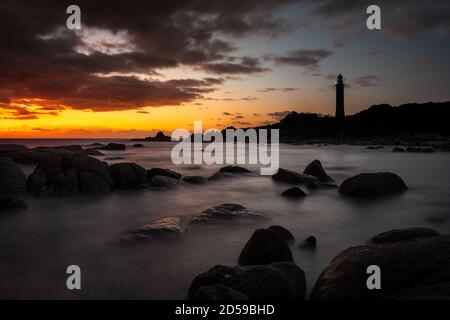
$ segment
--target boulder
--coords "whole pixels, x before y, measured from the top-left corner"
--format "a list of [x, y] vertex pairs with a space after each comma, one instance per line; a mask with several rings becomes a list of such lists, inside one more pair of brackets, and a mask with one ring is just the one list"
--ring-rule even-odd
[[81, 151], [79, 153], [87, 155], [97, 156], [101, 156], [104, 155], [103, 153], [98, 150], [94, 148], [87, 148], [89, 149], [84, 149]]
[[177, 237], [181, 236], [184, 232], [184, 228], [182, 223], [182, 219], [178, 217], [168, 217], [166, 218], [158, 219], [149, 224], [142, 226], [135, 230], [129, 232], [122, 237], [120, 241], [128, 242], [132, 242], [144, 240], [151, 240], [170, 237]]
[[317, 241], [315, 237], [313, 236], [309, 236], [300, 244], [299, 244], [298, 248], [301, 249], [315, 249], [317, 244]]
[[408, 189], [406, 185], [400, 177], [394, 173], [384, 172], [380, 172], [378, 173], [361, 173], [347, 179], [340, 185], [339, 190], [341, 194], [360, 197], [373, 197], [387, 195], [401, 192]]
[[278, 300], [303, 300], [306, 289], [306, 283], [304, 271], [293, 263], [284, 262], [267, 265], [233, 267], [218, 265], [199, 275], [194, 279], [189, 289], [188, 299], [199, 300], [199, 299], [226, 300]]
[[293, 260], [292, 254], [290, 249], [283, 237], [276, 231], [265, 229], [257, 229], [253, 234], [244, 247], [241, 252], [237, 263], [241, 266], [270, 264], [276, 262], [292, 262]]
[[26, 176], [22, 171], [11, 159], [7, 158], [0, 158], [0, 195], [7, 198], [11, 197], [14, 198], [24, 196], [26, 192]]
[[[383, 299], [448, 299], [450, 295], [450, 235], [429, 237], [367, 245], [354, 247], [345, 250], [336, 256], [318, 278], [311, 295], [311, 299], [321, 300], [346, 299], [352, 300]], [[368, 290], [366, 283], [368, 276], [366, 270], [369, 265], [378, 265], [381, 270], [381, 290]]]
[[183, 181], [190, 184], [203, 184], [207, 182], [207, 179], [201, 176], [186, 176], [182, 178], [182, 182]]
[[286, 243], [290, 243], [295, 242], [295, 238], [289, 230], [281, 226], [275, 225], [273, 225], [266, 229], [272, 231], [278, 234]]
[[134, 163], [118, 163], [110, 165], [110, 171], [113, 177], [116, 186], [120, 188], [128, 188], [136, 186], [147, 182], [147, 174], [146, 170], [142, 167]]
[[409, 147], [405, 150], [408, 152], [419, 153], [432, 153], [436, 151], [431, 147]]
[[12, 198], [7, 198], [1, 197], [0, 200], [0, 213], [1, 211], [18, 210], [25, 209], [28, 207], [26, 202], [20, 199]]
[[153, 141], [164, 142], [171, 141], [171, 137], [170, 136], [166, 136], [163, 132], [159, 132], [153, 137], [147, 137], [143, 140], [149, 141]]
[[220, 169], [219, 172], [237, 173], [250, 173], [251, 171], [245, 168], [239, 166], [235, 166], [229, 165], [230, 166], [225, 166]]
[[72, 169], [76, 170], [78, 176], [80, 191], [84, 194], [101, 194], [108, 193], [114, 188], [114, 180], [111, 174], [107, 163], [86, 155], [75, 155], [65, 160], [65, 167], [68, 169]]
[[171, 177], [160, 175], [157, 175], [149, 177], [148, 182], [149, 180], [149, 186], [158, 189], [166, 189], [164, 190], [170, 189], [174, 189], [179, 187], [181, 183], [179, 180]]
[[395, 146], [397, 147], [394, 147], [392, 148], [392, 152], [405, 152], [405, 149], [401, 147]]
[[403, 229], [396, 229], [386, 232], [379, 234], [371, 239], [367, 244], [375, 244], [390, 243], [415, 239], [420, 238], [424, 238], [437, 236], [441, 235], [436, 231], [431, 229], [425, 228], [407, 228]]
[[221, 222], [241, 220], [254, 219], [262, 218], [262, 215], [242, 206], [238, 204], [222, 204], [222, 205], [210, 208], [194, 215], [191, 221], [193, 223], [208, 223]]
[[309, 190], [328, 189], [333, 189], [338, 188], [338, 186], [334, 184], [330, 183], [324, 183], [316, 181], [310, 181], [307, 183], [307, 187]]
[[276, 181], [281, 182], [295, 184], [302, 184], [306, 183], [310, 181], [317, 181], [316, 177], [310, 175], [302, 174], [288, 170], [281, 168], [280, 168], [276, 174], [272, 175], [272, 179]]
[[26, 146], [18, 144], [5, 144], [1, 143], [0, 146], [0, 154], [5, 152], [18, 151], [22, 150], [26, 150], [28, 149]]
[[154, 176], [164, 176], [176, 179], [180, 179], [182, 175], [180, 173], [173, 171], [169, 169], [159, 168], [153, 168], [148, 170], [147, 171], [147, 176], [149, 179]]
[[281, 195], [284, 197], [294, 199], [302, 198], [306, 196], [306, 194], [303, 190], [298, 187], [293, 187], [283, 191]]
[[35, 169], [28, 177], [26, 181], [27, 186], [28, 190], [29, 190], [34, 193], [37, 194], [44, 192], [48, 184], [47, 176], [44, 170], [39, 169]]
[[107, 181], [100, 176], [93, 172], [87, 171], [83, 171], [78, 174], [80, 190], [80, 193], [87, 195], [104, 195], [109, 193], [112, 191], [111, 186]]
[[145, 146], [143, 144], [139, 143], [137, 144], [133, 144], [132, 147], [137, 148], [142, 148]]
[[107, 145], [103, 147], [103, 149], [108, 150], [112, 150], [119, 151], [127, 149], [125, 144], [117, 143], [108, 143]]
[[315, 160], [308, 164], [303, 173], [312, 176], [316, 177], [319, 181], [324, 182], [329, 182], [334, 181], [325, 171], [320, 161], [316, 159], [317, 160]]
[[382, 149], [385, 147], [381, 146], [369, 146], [365, 149], [371, 150], [375, 150]]

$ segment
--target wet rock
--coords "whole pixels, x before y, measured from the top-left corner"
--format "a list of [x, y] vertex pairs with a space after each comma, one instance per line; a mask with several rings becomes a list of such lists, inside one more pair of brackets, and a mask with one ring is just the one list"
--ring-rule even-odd
[[334, 181], [325, 171], [320, 161], [316, 159], [317, 160], [315, 160], [308, 164], [303, 173], [312, 176], [316, 177], [319, 181], [324, 182], [329, 182]]
[[114, 180], [109, 170], [107, 163], [86, 155], [75, 155], [65, 160], [65, 165], [67, 169], [72, 169], [76, 170], [78, 176], [80, 192], [83, 194], [92, 194], [99, 195], [111, 192], [114, 186]]
[[287, 198], [296, 199], [302, 198], [306, 196], [306, 194], [303, 190], [298, 187], [292, 187], [282, 192], [282, 196]]
[[253, 234], [244, 247], [241, 252], [237, 263], [241, 266], [270, 264], [276, 262], [292, 262], [293, 260], [291, 250], [283, 238], [278, 232], [266, 229], [257, 229]]
[[339, 190], [341, 194], [360, 197], [374, 197], [397, 193], [407, 190], [407, 186], [399, 176], [393, 173], [385, 172], [378, 173], [361, 173], [347, 179], [340, 185]]
[[125, 144], [117, 143], [108, 143], [107, 145], [103, 147], [103, 149], [108, 150], [112, 150], [119, 151], [127, 149]]
[[224, 299], [239, 300], [303, 300], [306, 289], [306, 284], [304, 271], [295, 264], [284, 262], [265, 265], [238, 267], [233, 267], [218, 265], [199, 275], [194, 279], [189, 289], [188, 298], [193, 300], [204, 299], [220, 300]]
[[405, 152], [406, 150], [404, 148], [396, 146], [397, 147], [393, 147], [392, 150], [392, 152]]
[[126, 158], [117, 156], [115, 157], [106, 157], [103, 159], [111, 161], [114, 160], [123, 160]]
[[137, 148], [143, 148], [144, 146], [144, 145], [139, 143], [137, 144], [133, 144], [132, 147]]
[[407, 228], [403, 229], [396, 229], [386, 232], [379, 234], [371, 239], [367, 244], [377, 244], [390, 243], [409, 240], [420, 238], [424, 238], [437, 236], [441, 235], [436, 231], [431, 229], [425, 228]]
[[182, 175], [180, 173], [173, 171], [169, 169], [159, 168], [153, 168], [148, 170], [147, 171], [147, 175], [149, 179], [154, 176], [164, 176], [176, 179], [180, 179]]
[[20, 210], [25, 209], [28, 207], [26, 202], [20, 199], [12, 198], [7, 198], [1, 197], [0, 200], [0, 213], [1, 211]]
[[229, 165], [231, 166], [225, 166], [220, 169], [219, 172], [237, 173], [250, 173], [251, 171], [245, 168], [239, 166], [235, 166]]
[[136, 186], [147, 182], [147, 174], [146, 170], [142, 167], [134, 163], [118, 163], [110, 165], [110, 171], [114, 179], [115, 185], [120, 188], [128, 188]]
[[27, 187], [30, 191], [36, 194], [39, 194], [44, 192], [46, 188], [48, 183], [47, 176], [44, 170], [39, 169], [35, 169], [28, 177], [26, 181]]
[[309, 236], [300, 244], [298, 245], [299, 249], [315, 249], [317, 244], [317, 241], [315, 237], [313, 236]]
[[94, 148], [89, 148], [91, 149], [84, 149], [79, 152], [79, 153], [87, 155], [98, 156], [100, 156], [105, 155], [103, 153], [98, 150]]
[[[372, 299], [396, 299], [400, 298], [407, 299], [444, 299], [450, 297], [450, 235], [436, 236], [399, 241], [352, 247], [338, 254], [321, 274], [316, 283], [311, 295], [311, 299], [328, 300], [339, 299], [363, 300]], [[381, 269], [382, 287], [378, 290], [368, 290], [366, 285], [367, 277], [366, 268], [371, 265], [378, 265]]]
[[151, 187], [159, 189], [174, 189], [180, 186], [180, 184], [181, 184], [179, 180], [171, 177], [160, 175], [154, 175], [156, 176], [151, 176], [148, 180]]
[[266, 229], [272, 231], [278, 234], [286, 243], [290, 243], [295, 242], [295, 238], [289, 230], [281, 226], [275, 225], [273, 225]]
[[334, 184], [330, 183], [323, 183], [316, 181], [309, 181], [307, 184], [307, 188], [311, 190], [326, 189], [333, 189], [338, 188], [338, 186]]
[[78, 174], [79, 180], [80, 189], [80, 193], [87, 195], [104, 195], [109, 193], [112, 191], [111, 186], [107, 181], [100, 176], [92, 172], [88, 171], [83, 171]]
[[432, 153], [436, 151], [431, 147], [409, 147], [405, 150], [408, 152], [419, 153]]
[[182, 178], [182, 182], [183, 181], [190, 184], [203, 184], [207, 182], [207, 179], [201, 176], [186, 176]]
[[310, 181], [317, 181], [316, 177], [310, 175], [302, 174], [288, 170], [280, 168], [276, 174], [272, 175], [272, 179], [279, 182], [289, 183], [296, 184], [302, 184], [306, 183]]
[[0, 154], [5, 152], [18, 151], [22, 150], [26, 150], [28, 149], [26, 146], [18, 144], [0, 144]]
[[194, 215], [191, 221], [193, 223], [201, 223], [222, 222], [239, 220], [254, 219], [262, 218], [262, 215], [242, 206], [238, 204], [222, 204], [222, 205], [210, 208]]
[[14, 198], [24, 196], [26, 192], [26, 176], [22, 171], [11, 159], [7, 158], [0, 158], [0, 195], [7, 198], [10, 197]]
[[237, 175], [244, 174], [252, 172], [251, 171], [245, 168], [237, 166], [233, 166], [229, 165], [231, 166], [226, 166], [221, 168], [215, 173], [207, 179], [211, 181], [219, 180], [223, 178], [231, 177], [235, 177]]
[[369, 146], [365, 149], [371, 150], [375, 150], [382, 149], [385, 147], [381, 146]]
[[173, 237], [177, 237], [181, 236], [184, 232], [183, 222], [180, 217], [168, 217], [166, 218], [158, 219], [149, 224], [142, 226], [135, 230], [129, 232], [122, 237], [120, 241], [127, 242], [132, 242], [150, 240]]

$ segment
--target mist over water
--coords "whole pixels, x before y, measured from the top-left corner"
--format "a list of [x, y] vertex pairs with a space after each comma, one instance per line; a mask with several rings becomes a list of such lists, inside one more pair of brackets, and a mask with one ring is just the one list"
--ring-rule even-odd
[[[442, 233], [450, 233], [450, 154], [438, 152], [431, 154], [409, 153], [392, 153], [389, 148], [378, 150], [367, 150], [362, 146], [295, 146], [281, 144], [280, 149], [280, 167], [301, 172], [310, 161], [319, 159], [328, 173], [339, 184], [346, 178], [361, 172], [389, 171], [400, 175], [408, 186], [410, 191], [392, 197], [370, 200], [354, 200], [339, 195], [335, 189], [308, 191], [308, 197], [298, 201], [291, 201], [279, 196], [289, 185], [276, 183], [268, 176], [259, 176], [259, 166], [247, 166], [255, 174], [209, 182], [204, 185], [186, 185], [171, 191], [153, 191], [145, 189], [117, 191], [100, 198], [73, 197], [69, 198], [28, 198], [29, 210], [0, 214], [0, 298], [93, 298], [184, 299], [193, 278], [217, 264], [236, 265], [239, 253], [255, 229], [277, 224], [288, 228], [296, 238], [296, 245], [291, 248], [296, 263], [305, 271], [309, 292], [318, 276], [336, 254], [349, 247], [365, 243], [375, 234], [397, 228], [418, 226], [432, 228]], [[268, 219], [234, 224], [190, 225], [184, 236], [179, 239], [153, 241], [132, 246], [119, 245], [119, 239], [124, 233], [161, 217], [178, 216], [189, 217], [198, 212], [223, 203], [236, 203], [263, 213]], [[170, 154], [173, 143], [146, 142], [143, 148], [131, 148], [132, 142], [114, 140], [129, 145], [125, 151], [102, 151], [106, 155], [97, 158], [124, 157], [108, 163], [134, 162], [148, 169], [155, 167], [169, 168], [185, 175], [201, 175], [207, 177], [217, 171], [220, 166], [191, 165], [175, 166], [171, 163]], [[31, 147], [76, 144], [85, 145], [103, 140], [27, 140], [6, 142], [26, 144]], [[82, 290], [69, 291], [66, 287], [66, 267], [71, 264], [80, 265], [82, 275]], [[301, 251], [295, 246], [311, 234], [317, 238], [318, 244], [315, 251]], [[28, 175], [35, 166], [21, 166]]]

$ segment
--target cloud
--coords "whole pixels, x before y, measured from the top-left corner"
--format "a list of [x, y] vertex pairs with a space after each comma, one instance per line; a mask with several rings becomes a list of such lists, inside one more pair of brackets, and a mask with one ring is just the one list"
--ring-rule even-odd
[[356, 85], [358, 87], [371, 87], [378, 86], [382, 83], [382, 79], [378, 76], [374, 75], [368, 75], [366, 76], [361, 76], [355, 79], [353, 79], [352, 83]]
[[273, 112], [266, 114], [269, 116], [277, 120], [280, 120], [289, 114], [291, 111], [286, 110], [286, 111], [277, 112]]
[[264, 93], [278, 91], [282, 92], [297, 91], [301, 89], [299, 88], [286, 87], [284, 88], [267, 88], [259, 90], [258, 92]]
[[271, 70], [261, 66], [259, 59], [247, 57], [242, 57], [238, 63], [230, 62], [225, 62], [206, 64], [200, 67], [202, 71], [218, 74], [248, 74], [261, 73], [266, 72]]
[[308, 69], [317, 69], [321, 61], [326, 58], [332, 55], [331, 51], [324, 49], [298, 49], [287, 52], [285, 55], [267, 55], [265, 58], [279, 65], [286, 65], [297, 66], [302, 67]]

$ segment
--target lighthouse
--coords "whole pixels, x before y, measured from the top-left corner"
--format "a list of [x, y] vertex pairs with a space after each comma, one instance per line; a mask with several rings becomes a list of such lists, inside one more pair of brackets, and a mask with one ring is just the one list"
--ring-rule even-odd
[[345, 84], [344, 83], [343, 77], [340, 73], [337, 77], [337, 81], [335, 85], [336, 87], [336, 109], [335, 118], [337, 119], [341, 119], [345, 117], [344, 104], [344, 88]]

